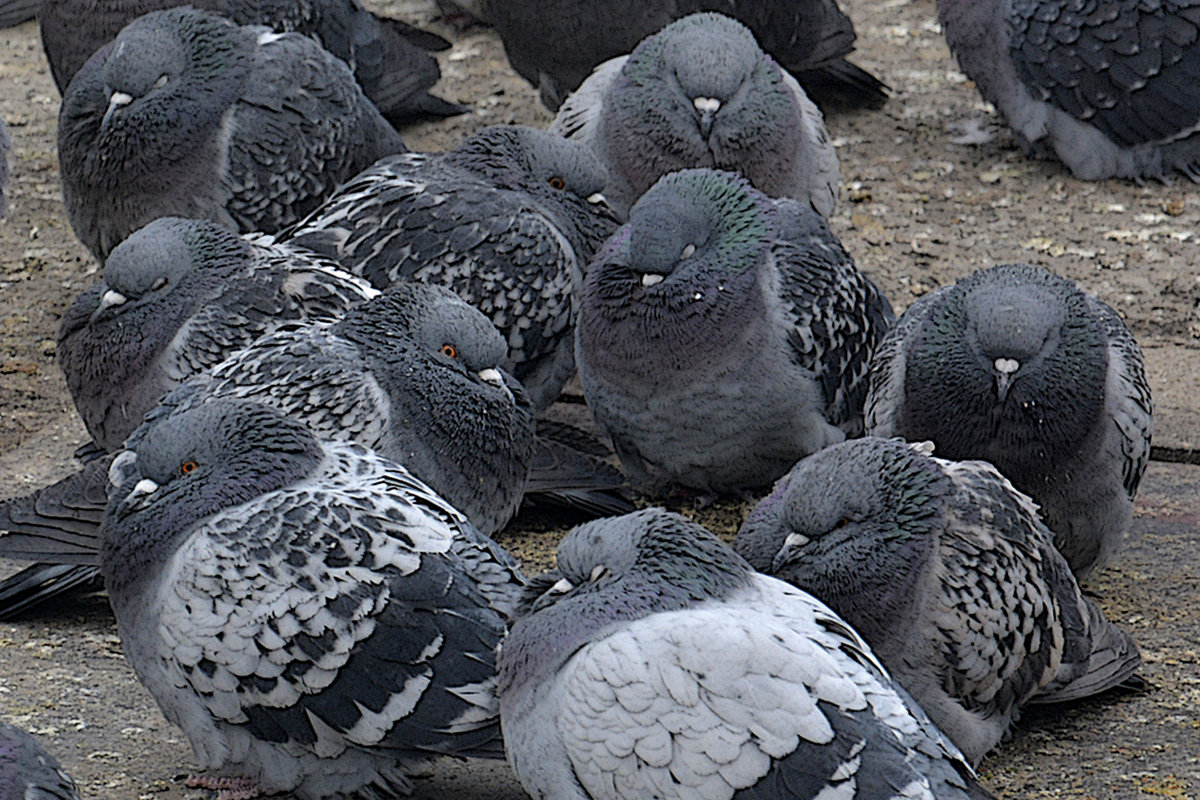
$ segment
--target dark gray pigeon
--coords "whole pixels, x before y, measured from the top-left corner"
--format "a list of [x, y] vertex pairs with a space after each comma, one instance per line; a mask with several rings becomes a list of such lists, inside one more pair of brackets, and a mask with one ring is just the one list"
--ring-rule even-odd
[[296, 221], [321, 203], [338, 185], [384, 155], [406, 151], [397, 133], [363, 94], [345, 64], [302, 34], [275, 34], [263, 26], [239, 26], [219, 16], [185, 7], [155, 12], [140, 17], [91, 57], [68, 87], [59, 113], [58, 146], [64, 197], [70, 223], [81, 241], [101, 260], [127, 235], [158, 217], [178, 216], [213, 220], [235, 230], [272, 232]]
[[704, 528], [659, 508], [584, 524], [567, 535], [557, 550], [557, 571], [532, 581], [498, 658], [501, 719], [509, 762], [531, 796], [559, 800], [661, 798], [764, 798], [987, 798], [967, 764], [883, 669], [858, 634], [817, 599], [774, 578], [760, 574]]
[[761, 49], [749, 29], [734, 19], [718, 14], [694, 14], [678, 21], [642, 41], [632, 53], [601, 64], [560, 109], [551, 130], [588, 145], [610, 173], [605, 193], [615, 210], [622, 215], [663, 175], [680, 169], [704, 167], [740, 172], [767, 195], [791, 197], [809, 205], [826, 218], [833, 212], [839, 189], [839, 164], [821, 114], [797, 82]]
[[186, 4], [222, 15], [241, 25], [264, 25], [280, 33], [297, 32], [311, 37], [350, 66], [367, 97], [395, 124], [422, 115], [448, 116], [467, 109], [428, 94], [440, 77], [440, 69], [431, 52], [449, 48], [447, 40], [399, 21], [371, 14], [356, 0], [187, 0], [56, 0], [42, 0], [39, 18], [42, 42], [60, 95], [93, 52], [116, 37], [124, 26], [145, 13]]
[[126, 657], [169, 721], [183, 729], [204, 772], [193, 785], [268, 793], [284, 792], [302, 800], [338, 796], [389, 797], [412, 790], [405, 770], [438, 754], [501, 758], [494, 653], [522, 580], [510, 556], [402, 467], [356, 445], [316, 440], [303, 424], [253, 402], [214, 402], [164, 421], [112, 464], [114, 492], [102, 531], [101, 564]]
[[886, 98], [886, 87], [878, 79], [845, 60], [856, 39], [852, 23], [833, 0], [558, 0], [535, 2], [528, 0], [482, 0], [467, 4], [470, 10], [490, 23], [501, 36], [507, 57], [514, 69], [540, 91], [542, 102], [553, 111], [588, 77], [594, 67], [607, 60], [630, 52], [641, 40], [656, 33], [674, 20], [699, 11], [713, 11], [737, 18], [750, 28], [768, 53], [794, 75], [820, 105], [839, 106], [880, 105]]
[[296, 246], [253, 243], [211, 222], [165, 217], [148, 224], [115, 248], [105, 264], [104, 280], [80, 296], [65, 313], [60, 328], [57, 353], [75, 404], [90, 434], [103, 450], [114, 451], [169, 391], [191, 375], [211, 367], [268, 332], [295, 320], [338, 318], [354, 304], [378, 293], [366, 283], [342, 270], [333, 262]]
[[1018, 142], [1031, 156], [1061, 160], [1080, 180], [1097, 180], [1112, 177], [1165, 180], [1175, 172], [1200, 180], [1200, 1], [1139, 3], [1132, 0], [1113, 0], [1097, 4], [1028, 0], [937, 0], [938, 15], [947, 40], [964, 71], [1012, 129]]
[[349, 182], [309, 218], [279, 237], [336, 258], [343, 266], [381, 289], [403, 279], [444, 285], [487, 315], [507, 339], [510, 357], [506, 365], [527, 389], [537, 409], [552, 404], [574, 369], [572, 353], [573, 299], [583, 266], [618, 223], [600, 194], [606, 180], [603, 170], [585, 147], [544, 131], [520, 126], [493, 126], [470, 136], [448, 153], [411, 154], [384, 159]]
[[34, 19], [41, 4], [41, 0], [0, 0], [0, 28], [6, 28], [13, 27]]
[[74, 782], [33, 735], [0, 720], [0, 797], [4, 800], [79, 800], [80, 796]]
[[929, 446], [869, 437], [833, 446], [802, 460], [748, 516], [733, 546], [755, 568], [814, 594], [855, 627], [890, 672], [974, 764], [999, 743], [1025, 703], [1069, 700], [1101, 692], [1129, 679], [1141, 662], [1133, 639], [1108, 621], [1094, 602], [1084, 597], [1032, 503], [985, 461], [945, 461], [928, 455]]
[[1032, 497], [1078, 580], [1108, 561], [1120, 547], [1132, 516], [1134, 495], [1149, 458], [1152, 423], [1152, 403], [1138, 344], [1115, 311], [1071, 282], [1038, 267], [1016, 264], [990, 268], [922, 297], [910, 307], [882, 343], [872, 366], [866, 409], [866, 432], [879, 436], [933, 441], [939, 456], [954, 460], [979, 459], [993, 463], [1016, 488]]
[[630, 218], [589, 265], [581, 301], [577, 335], [577, 360], [584, 394], [597, 422], [610, 436], [632, 482], [652, 492], [672, 483], [707, 493], [741, 492], [769, 485], [803, 456], [861, 432], [868, 363], [892, 318], [891, 306], [871, 281], [860, 273], [818, 214], [792, 200], [771, 200], [734, 173], [687, 169], [665, 177], [636, 204]]

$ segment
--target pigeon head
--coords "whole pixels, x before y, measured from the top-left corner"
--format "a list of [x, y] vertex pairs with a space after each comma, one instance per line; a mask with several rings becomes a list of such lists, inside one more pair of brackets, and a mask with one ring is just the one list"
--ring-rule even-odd
[[458, 374], [471, 381], [491, 388], [511, 397], [507, 383], [516, 381], [501, 372], [500, 366], [507, 354], [507, 343], [488, 318], [448, 289], [428, 284], [401, 283], [368, 302], [353, 309], [334, 327], [334, 331], [365, 346], [368, 352], [386, 357], [398, 348], [416, 346], [424, 355], [429, 366]]
[[626, 365], [645, 362], [648, 369], [660, 370], [665, 364], [681, 368], [691, 360], [695, 352], [711, 348], [711, 342], [735, 336], [765, 313], [759, 286], [778, 224], [771, 201], [738, 175], [710, 170], [685, 170], [663, 177], [632, 209], [629, 222], [609, 240], [587, 270], [579, 323], [596, 342], [596, 364], [601, 367], [608, 358]]
[[529, 582], [517, 611], [511, 641], [523, 643], [509, 648], [501, 661], [500, 690], [550, 673], [584, 644], [606, 628], [655, 613], [686, 608], [704, 601], [726, 597], [748, 586], [753, 572], [748, 564], [709, 531], [679, 515], [660, 508], [650, 508], [619, 516], [590, 521], [570, 531], [558, 545], [556, 569]]
[[321, 447], [303, 423], [287, 418], [275, 409], [244, 400], [219, 399], [162, 420], [140, 437], [132, 450], [125, 450], [114, 459], [108, 475], [113, 486], [102, 534], [101, 565], [111, 588], [123, 587], [139, 577], [144, 566], [172, 549], [194, 523], [217, 512], [249, 501], [263, 493], [282, 488], [311, 473], [323, 457]]
[[605, 98], [609, 139], [606, 144], [613, 154], [637, 154], [633, 157], [611, 159], [638, 196], [660, 176], [682, 168], [705, 167], [738, 171], [746, 175], [754, 185], [772, 194], [783, 184], [784, 176], [777, 176], [780, 155], [792, 152], [799, 140], [799, 124], [788, 124], [800, 111], [780, 67], [762, 51], [750, 30], [734, 19], [713, 13], [702, 13], [679, 19], [645, 40], [633, 51]]
[[933, 440], [940, 456], [952, 459], [987, 458], [1005, 473], [1040, 464], [1039, 473], [1058, 459], [1069, 458], [1085, 440], [1103, 410], [1108, 366], [1107, 342], [1100, 324], [1089, 310], [1087, 297], [1070, 282], [1036, 267], [1016, 263], [984, 270], [930, 298], [931, 304], [922, 335], [908, 357], [905, 384], [912, 424], [905, 438]]
[[733, 547], [755, 568], [784, 579], [814, 594], [848, 619], [870, 641], [881, 641], [880, 611], [906, 608], [934, 540], [928, 534], [939, 525], [944, 506], [939, 499], [954, 491], [950, 481], [929, 454], [929, 444], [908, 444], [901, 441], [869, 437], [833, 445], [801, 460], [747, 518]]
[[599, 245], [620, 224], [602, 193], [607, 181], [607, 173], [602, 165], [586, 146], [548, 131], [524, 126], [489, 126], [465, 140], [448, 155], [448, 162], [461, 165], [485, 175], [500, 188], [526, 191], [542, 202], [568, 232], [571, 243], [582, 260], [588, 260]]

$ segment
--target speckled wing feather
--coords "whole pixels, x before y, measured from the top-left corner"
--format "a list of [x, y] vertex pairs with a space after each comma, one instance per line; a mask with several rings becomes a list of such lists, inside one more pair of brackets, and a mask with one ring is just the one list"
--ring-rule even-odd
[[[961, 697], [974, 696], [1005, 709], [1028, 702], [1062, 702], [1096, 694], [1123, 683], [1141, 664], [1140, 652], [1133, 638], [1107, 620], [1094, 602], [1082, 594], [1066, 563], [1054, 548], [1051, 533], [1041, 524], [1036, 507], [1027, 496], [1012, 490], [994, 466], [982, 461], [955, 462], [938, 460], [963, 498], [947, 509], [946, 534], [941, 538], [943, 562], [949, 570], [941, 582], [948, 602], [964, 610], [962, 618], [973, 625], [967, 632], [949, 616], [938, 628], [951, 638], [966, 635], [958, 656], [946, 659], [960, 666], [961, 681], [950, 692]], [[1024, 636], [1024, 641], [998, 638], [989, 632], [989, 615], [1020, 619], [1020, 625], [1002, 624]], [[971, 689], [972, 674], [985, 680]], [[982, 592], [978, 581], [985, 579], [991, 588]], [[1005, 587], [1004, 596], [996, 596], [995, 587]], [[1003, 681], [1000, 693], [995, 690], [995, 679]], [[981, 664], [978, 657], [990, 653], [992, 657]]]
[[1123, 459], [1121, 465], [1122, 483], [1129, 497], [1133, 498], [1149, 461], [1153, 422], [1153, 407], [1149, 385], [1145, 375], [1141, 350], [1130, 331], [1111, 307], [1088, 295], [1086, 300], [1091, 311], [1097, 316], [1107, 335], [1109, 370], [1107, 411], [1121, 435]]
[[227, 207], [243, 231], [276, 230], [293, 223], [318, 206], [347, 176], [354, 175], [383, 155], [405, 150], [397, 134], [363, 95], [347, 66], [306, 37], [296, 34], [275, 34], [264, 28], [253, 28], [260, 33], [254, 61], [253, 80], [247, 82], [229, 124], [237, 132], [229, 151], [229, 183], [233, 198]]
[[897, 436], [896, 427], [904, 406], [908, 340], [911, 335], [922, 327], [929, 311], [936, 307], [946, 293], [954, 291], [953, 286], [941, 288], [917, 300], [894, 322], [880, 341], [870, 362], [864, 411], [865, 429], [872, 435], [886, 438]]
[[1012, 1], [1010, 54], [1018, 75], [1035, 99], [1048, 102], [1079, 120], [1088, 122], [1124, 148], [1173, 140], [1200, 123], [1200, 2], [1167, 0], [1146, 3], [1135, 0], [1112, 0], [1102, 3]]
[[807, 596], [789, 588], [768, 620], [757, 609], [741, 621], [727, 602], [715, 613], [703, 608], [654, 615], [589, 645], [577, 653], [560, 674], [562, 700], [569, 712], [561, 720], [585, 719], [586, 725], [562, 724], [561, 735], [579, 781], [591, 797], [638, 796], [640, 787], [662, 784], [662, 796], [678, 796], [673, 784], [694, 787], [694, 796], [712, 799], [810, 797], [823, 790], [850, 798], [933, 797], [926, 780], [909, 765], [901, 731], [877, 725], [877, 717], [897, 725], [907, 713], [895, 694], [885, 690], [886, 675], [856, 634]]
[[793, 323], [788, 336], [796, 362], [815, 374], [824, 395], [826, 419], [853, 435], [862, 432], [862, 413], [868, 385], [868, 372], [873, 354], [894, 318], [891, 306], [876, 286], [856, 268], [850, 256], [819, 219], [800, 208], [794, 201], [778, 201], [786, 225], [773, 249], [781, 277], [780, 293]]
[[[288, 240], [330, 256], [380, 288], [403, 279], [443, 285], [486, 314], [508, 339], [511, 364], [527, 364], [553, 355], [571, 328], [571, 300], [580, 269], [573, 249], [554, 222], [531, 202], [521, 202], [468, 174], [446, 175], [425, 156], [407, 155], [383, 160], [344, 185], [319, 211], [287, 234]], [[513, 370], [523, 380], [529, 369]], [[453, 182], [453, 192], [442, 189]]]
[[[398, 749], [497, 757], [501, 754], [492, 688], [495, 678], [490, 644], [504, 631], [500, 618], [482, 613], [487, 604], [454, 555], [455, 549], [479, 547], [464, 536], [462, 517], [405, 472], [359, 448], [329, 445], [325, 470], [313, 481], [306, 481], [210, 516], [197, 525], [167, 567], [158, 599], [162, 606], [155, 659], [161, 678], [189, 689], [182, 705], [197, 703], [223, 723], [245, 727], [260, 739], [329, 756], [357, 746], [393, 746]], [[167, 708], [186, 731], [194, 711]], [[439, 690], [428, 691], [436, 672]]]

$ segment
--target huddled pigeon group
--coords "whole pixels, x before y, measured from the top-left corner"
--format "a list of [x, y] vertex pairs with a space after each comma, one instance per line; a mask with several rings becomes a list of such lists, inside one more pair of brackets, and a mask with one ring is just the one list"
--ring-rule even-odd
[[[67, 220], [103, 273], [63, 314], [56, 354], [87, 434], [74, 475], [0, 504], [0, 556], [35, 562], [0, 584], [0, 616], [26, 613], [53, 596], [104, 587], [131, 669], [192, 747], [199, 770], [188, 782], [229, 800], [279, 793], [306, 800], [403, 797], [432, 758], [506, 759], [525, 791], [538, 800], [991, 798], [973, 768], [1009, 735], [1024, 707], [1139, 686], [1140, 649], [1079, 584], [1119, 555], [1151, 448], [1152, 404], [1138, 343], [1112, 307], [1044, 267], [995, 265], [920, 297], [900, 316], [834, 233], [840, 169], [822, 112], [883, 103], [885, 83], [847, 61], [856, 34], [834, 0], [746, 3], [477, 0], [464, 8], [497, 29], [512, 65], [558, 114], [549, 128], [483, 125], [443, 152], [408, 152], [395, 125], [470, 111], [432, 94], [445, 39], [345, 0], [40, 0], [42, 43], [62, 97], [57, 145]], [[1024, 0], [938, 0], [938, 15], [964, 69], [1033, 154], [1055, 153], [1079, 177], [1200, 178], [1200, 5], [1141, 6], [1110, 0], [1100, 10]], [[77, 798], [73, 783], [30, 735], [0, 723], [0, 797]], [[513, 520], [531, 504], [578, 525], [558, 541], [555, 569], [528, 579], [504, 543]], [[699, 524], [655, 505], [682, 495], [703, 505], [722, 495], [755, 502], [731, 547]], [[0, 216], [11, 145], [0, 123]], [[10, 2], [0, 21], [28, 12]]]

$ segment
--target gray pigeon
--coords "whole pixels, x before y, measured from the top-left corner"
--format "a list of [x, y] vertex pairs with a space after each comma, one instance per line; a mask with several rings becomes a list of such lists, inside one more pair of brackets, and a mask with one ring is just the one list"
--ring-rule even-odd
[[543, 104], [556, 111], [567, 95], [576, 89], [599, 63], [630, 52], [643, 38], [653, 35], [674, 20], [698, 11], [715, 11], [737, 18], [751, 29], [770, 55], [792, 73], [820, 105], [842, 106], [879, 105], [886, 99], [886, 87], [875, 77], [846, 61], [855, 40], [853, 25], [834, 0], [550, 0], [480, 0], [466, 4], [469, 10], [490, 22], [502, 38], [507, 57], [515, 70], [540, 90]]
[[0, 0], [0, 28], [6, 28], [13, 27], [34, 19], [41, 4], [40, 0]]
[[34, 736], [0, 720], [0, 797], [4, 800], [79, 800], [79, 795], [74, 781], [64, 772], [55, 758], [51, 756]]
[[704, 528], [658, 508], [581, 525], [559, 543], [556, 571], [532, 581], [498, 658], [501, 720], [509, 761], [526, 790], [538, 800], [729, 798], [974, 798], [989, 797], [960, 755], [889, 676], [856, 632], [817, 599], [772, 577], [761, 575]]
[[[365, 94], [392, 123], [423, 115], [447, 116], [467, 110], [427, 93], [440, 77], [440, 68], [430, 52], [449, 48], [449, 43], [440, 37], [397, 20], [376, 16], [354, 0], [188, 0], [185, 4], [222, 15], [241, 25], [264, 25], [278, 32], [298, 32], [311, 37], [350, 66]], [[54, 80], [61, 94], [92, 53], [117, 36], [123, 27], [145, 13], [184, 5], [183, 0], [42, 0], [39, 21], [42, 41]]]
[[501, 758], [494, 652], [523, 581], [509, 556], [402, 467], [356, 445], [316, 440], [303, 424], [253, 402], [212, 402], [163, 422], [115, 460], [111, 472], [115, 488], [102, 531], [101, 564], [126, 657], [169, 721], [182, 728], [203, 771], [194, 785], [267, 793], [286, 792], [301, 800], [338, 796], [387, 797], [412, 790], [405, 770], [438, 754]]
[[606, 181], [603, 170], [585, 147], [544, 131], [520, 126], [493, 126], [468, 137], [452, 150], [441, 154], [411, 154], [384, 159], [349, 182], [309, 218], [279, 236], [337, 259], [343, 266], [381, 289], [403, 279], [444, 285], [486, 314], [507, 339], [510, 354], [506, 366], [524, 385], [537, 409], [553, 403], [574, 369], [572, 354], [573, 297], [585, 264], [618, 223], [600, 193]]
[[1200, 1], [1138, 3], [1133, 0], [1111, 0], [1101, 3], [1074, 3], [1061, 0], [937, 0], [938, 16], [950, 47], [984, 99], [993, 104], [1030, 156], [1061, 160], [1078, 179], [1097, 180], [1112, 177], [1165, 180], [1175, 172], [1200, 180]]
[[882, 343], [872, 366], [866, 408], [866, 432], [879, 436], [933, 441], [939, 456], [953, 460], [982, 459], [994, 464], [1016, 488], [1033, 497], [1065, 558], [1079, 581], [1108, 561], [1119, 548], [1132, 516], [1132, 501], [1149, 458], [1152, 427], [1152, 403], [1138, 344], [1114, 310], [1068, 281], [1038, 267], [1018, 264], [993, 267], [921, 298], [911, 306]]
[[632, 53], [601, 64], [560, 109], [550, 130], [589, 145], [610, 173], [605, 193], [614, 209], [622, 215], [663, 175], [679, 169], [705, 167], [740, 172], [767, 195], [794, 197], [828, 218], [835, 206], [839, 188], [838, 160], [820, 112], [796, 81], [763, 52], [748, 28], [731, 18], [712, 13], [687, 16], [641, 42]]
[[129, 24], [116, 39], [94, 54], [70, 83], [59, 112], [58, 147], [64, 197], [70, 223], [81, 241], [101, 260], [127, 235], [158, 217], [175, 216], [208, 219], [242, 232], [279, 230], [318, 206], [338, 185], [384, 155], [406, 151], [397, 133], [363, 94], [345, 64], [302, 34], [275, 34], [265, 27], [239, 26], [219, 16], [185, 7], [149, 13]]
[[707, 493], [737, 493], [769, 485], [804, 455], [861, 432], [869, 360], [892, 318], [891, 306], [872, 282], [861, 273], [818, 214], [792, 200], [771, 200], [737, 175], [709, 170], [687, 170], [667, 175], [636, 204], [630, 218], [589, 265], [581, 300], [577, 336], [577, 361], [584, 394], [597, 422], [609, 435], [633, 484], [655, 492], [672, 483]]
[[264, 337], [207, 372], [192, 377], [147, 416], [147, 424], [132, 434], [126, 446], [131, 447], [163, 418], [224, 397], [244, 398], [270, 405], [303, 422], [321, 439], [351, 440], [401, 464], [488, 535], [500, 530], [514, 515], [524, 495], [533, 452], [534, 422], [523, 388], [498, 368], [505, 354], [505, 343], [488, 319], [448, 290], [434, 286], [402, 283], [351, 311], [337, 324], [290, 326]]
[[733, 546], [754, 567], [812, 593], [853, 625], [888, 669], [974, 764], [999, 743], [1025, 703], [1062, 701], [1099, 693], [1128, 679], [1141, 663], [1133, 638], [1109, 622], [1094, 602], [1084, 597], [1031, 502], [985, 461], [946, 461], [928, 455], [929, 446], [869, 437], [833, 446], [802, 460], [748, 516]]
[[170, 218], [155, 220], [122, 242], [106, 260], [104, 280], [80, 296], [62, 317], [57, 352], [69, 388], [88, 431], [103, 450], [114, 451], [168, 391], [196, 372], [208, 369], [261, 336], [290, 321], [339, 318], [350, 306], [377, 293], [367, 283], [339, 269], [336, 263], [295, 246], [252, 243], [211, 222]]

